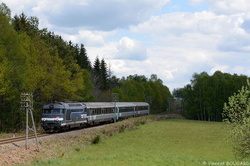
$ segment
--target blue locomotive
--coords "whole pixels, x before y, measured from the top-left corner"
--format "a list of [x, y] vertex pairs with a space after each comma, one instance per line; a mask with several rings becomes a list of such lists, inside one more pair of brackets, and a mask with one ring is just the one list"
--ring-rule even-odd
[[150, 113], [150, 108], [148, 103], [142, 102], [95, 102], [57, 102], [49, 104], [43, 106], [41, 124], [42, 128], [47, 132], [52, 131], [63, 131], [68, 130], [75, 127], [83, 127], [89, 125], [97, 124], [102, 123], [112, 122], [131, 117], [147, 115]]

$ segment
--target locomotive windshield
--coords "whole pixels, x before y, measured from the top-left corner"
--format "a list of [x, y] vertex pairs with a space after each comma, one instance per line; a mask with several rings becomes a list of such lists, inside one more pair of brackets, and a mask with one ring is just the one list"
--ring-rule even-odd
[[60, 114], [61, 113], [61, 109], [44, 109], [43, 112], [43, 114]]

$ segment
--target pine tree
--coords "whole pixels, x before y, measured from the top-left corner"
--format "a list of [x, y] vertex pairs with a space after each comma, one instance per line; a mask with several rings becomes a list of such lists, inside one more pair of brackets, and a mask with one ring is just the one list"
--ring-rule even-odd
[[23, 13], [22, 13], [18, 16], [19, 15], [15, 15], [12, 21], [12, 25], [17, 32], [26, 32], [29, 36], [33, 36], [38, 34], [39, 30], [38, 26], [39, 24], [39, 19], [37, 17], [31, 16], [33, 17], [28, 17]]
[[95, 76], [99, 77], [101, 72], [100, 73], [101, 69], [100, 65], [100, 61], [98, 57], [98, 55], [95, 60], [93, 68], [93, 72]]
[[80, 52], [77, 58], [77, 61], [79, 65], [82, 69], [87, 69], [85, 70], [91, 71], [91, 64], [87, 55], [86, 49], [85, 48], [83, 44], [81, 44], [80, 48]]
[[94, 63], [92, 74], [92, 81], [94, 86], [93, 91], [93, 95], [96, 96], [96, 97], [101, 95], [100, 86], [101, 88], [101, 84], [100, 69], [100, 61], [98, 57], [99, 56], [97, 56]]
[[108, 83], [108, 78], [109, 80], [108, 75], [108, 70], [107, 65], [104, 59], [102, 59], [101, 62], [100, 69], [100, 73], [102, 85], [101, 86], [101, 90], [107, 90], [109, 88]]

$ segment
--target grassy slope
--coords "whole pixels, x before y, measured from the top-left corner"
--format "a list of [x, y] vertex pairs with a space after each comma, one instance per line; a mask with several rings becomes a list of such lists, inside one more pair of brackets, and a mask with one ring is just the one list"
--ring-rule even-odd
[[217, 162], [238, 161], [233, 155], [231, 146], [227, 141], [227, 135], [226, 131], [223, 127], [224, 124], [216, 122], [206, 122], [183, 120], [166, 120], [162, 121], [157, 121], [140, 126], [138, 129], [124, 132], [108, 138], [96, 145], [92, 145], [83, 150], [82, 149], [78, 152], [74, 152], [69, 159], [57, 160], [53, 160], [42, 162], [39, 165], [93, 165], [97, 166], [102, 165], [136, 165], [134, 166], [143, 165], [179, 165], [203, 165], [204, 162]]

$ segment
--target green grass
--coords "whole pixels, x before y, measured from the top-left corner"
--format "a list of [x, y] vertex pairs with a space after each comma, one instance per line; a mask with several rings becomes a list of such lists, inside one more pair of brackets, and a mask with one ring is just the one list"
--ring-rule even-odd
[[224, 162], [224, 166], [228, 162], [236, 162], [241, 160], [234, 158], [233, 151], [231, 144], [227, 141], [228, 134], [224, 127], [225, 124], [217, 122], [206, 122], [183, 120], [165, 120], [163, 121], [157, 121], [140, 126], [136, 129], [120, 133], [101, 141], [97, 144], [91, 145], [84, 149], [76, 150], [66, 159], [43, 161], [35, 164], [38, 165], [79, 165], [97, 166], [102, 165], [137, 166], [168, 165], [172, 166], [187, 165], [187, 166], [194, 165], [209, 165], [218, 163], [217, 165]]

